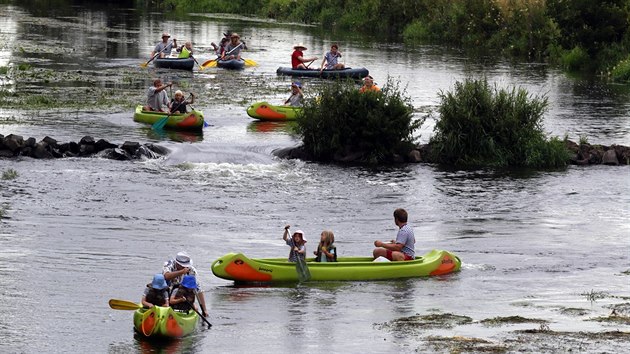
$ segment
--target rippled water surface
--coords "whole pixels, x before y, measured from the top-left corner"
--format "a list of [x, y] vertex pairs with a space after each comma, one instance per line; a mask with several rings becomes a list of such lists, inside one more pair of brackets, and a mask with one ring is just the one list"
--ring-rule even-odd
[[[57, 109], [45, 111], [0, 108], [0, 133], [70, 141], [89, 135], [118, 143], [126, 141], [156, 142], [173, 150], [164, 160], [125, 162], [88, 158], [46, 160], [0, 159], [0, 171], [17, 170], [17, 179], [0, 179], [0, 352], [52, 353], [83, 352], [199, 352], [449, 352], [448, 347], [432, 345], [430, 338], [477, 338], [531, 352], [630, 350], [629, 342], [542, 340], [546, 344], [509, 346], [520, 330], [540, 328], [539, 322], [488, 327], [481, 320], [511, 316], [545, 320], [551, 332], [630, 331], [628, 323], [598, 322], [615, 308], [630, 317], [629, 255], [630, 171], [627, 166], [570, 167], [562, 171], [459, 171], [421, 164], [372, 169], [278, 160], [271, 151], [300, 143], [287, 124], [253, 122], [244, 111], [249, 103], [262, 99], [279, 103], [288, 96], [289, 78], [276, 77], [275, 68], [288, 65], [292, 45], [301, 41], [317, 56], [333, 41], [339, 41], [347, 66], [366, 66], [381, 85], [389, 75], [405, 84], [419, 116], [433, 110], [439, 102], [438, 93], [466, 77], [484, 75], [499, 86], [521, 85], [534, 94], [548, 96], [551, 106], [544, 123], [551, 136], [588, 137], [589, 143], [630, 145], [630, 90], [624, 86], [571, 78], [546, 66], [467, 58], [439, 47], [412, 48], [346, 35], [323, 33], [314, 27], [197, 13], [183, 19], [168, 19], [130, 9], [72, 7], [53, 9], [30, 9], [4, 4], [0, 6], [0, 67], [21, 62], [67, 74], [68, 79], [58, 83], [0, 83], [18, 94], [49, 92], [84, 97], [110, 90], [120, 93], [110, 109]], [[395, 238], [392, 211], [399, 206], [407, 209], [416, 234], [418, 254], [436, 248], [451, 250], [463, 260], [462, 272], [447, 277], [398, 281], [321, 283], [268, 287], [239, 287], [211, 275], [210, 263], [225, 253], [237, 251], [253, 257], [280, 257], [289, 253], [282, 241], [282, 228], [287, 222], [306, 231], [308, 251], [314, 250], [320, 230], [333, 229], [340, 255], [370, 255], [373, 240]], [[169, 344], [154, 344], [133, 337], [132, 312], [111, 310], [106, 303], [111, 298], [139, 301], [143, 288], [166, 260], [182, 249], [190, 253], [200, 273], [213, 327]], [[250, 48], [245, 55], [261, 64], [238, 73], [211, 69], [189, 73], [140, 68], [160, 33], [166, 30], [179, 38], [193, 40], [201, 62], [212, 58], [207, 48], [228, 29], [239, 32]], [[202, 109], [211, 125], [200, 135], [177, 133], [158, 134], [132, 121], [132, 109], [154, 76], [175, 81], [178, 88], [198, 93], [197, 109]], [[471, 317], [472, 324], [396, 329], [392, 321], [413, 315], [448, 314]], [[435, 122], [430, 117], [422, 128], [420, 140], [427, 142]], [[306, 89], [322, 82], [304, 79]]]

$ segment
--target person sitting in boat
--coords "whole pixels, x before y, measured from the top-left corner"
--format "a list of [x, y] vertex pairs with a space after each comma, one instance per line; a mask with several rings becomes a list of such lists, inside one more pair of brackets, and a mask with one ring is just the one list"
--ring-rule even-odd
[[194, 95], [192, 92], [190, 95], [192, 100], [185, 100], [183, 92], [181, 90], [177, 90], [174, 95], [174, 97], [169, 104], [170, 108], [170, 113], [177, 113], [175, 112], [183, 113], [187, 113], [187, 105], [194, 104]]
[[222, 57], [225, 52], [225, 47], [229, 44], [230, 40], [229, 38], [225, 37], [223, 38], [222, 38], [219, 45], [217, 46], [213, 41], [211, 44], [215, 53], [219, 58]]
[[170, 301], [170, 305], [173, 309], [183, 311], [188, 311], [191, 309], [191, 305], [194, 310], [198, 310], [195, 304], [195, 298], [198, 293], [198, 289], [197, 282], [195, 276], [187, 275], [183, 277], [180, 286], [173, 290], [173, 292], [169, 300]]
[[308, 50], [301, 42], [293, 47], [294, 51], [291, 56], [292, 68], [295, 69], [309, 69], [305, 63], [309, 63], [308, 65], [317, 59], [317, 57], [309, 58], [304, 58], [303, 51]]
[[223, 60], [230, 60], [232, 59], [241, 60], [241, 52], [243, 44], [240, 40], [240, 36], [236, 33], [232, 33], [231, 38], [230, 36], [230, 41], [226, 47], [224, 52], [221, 58]]
[[150, 111], [167, 112], [169, 109], [169, 103], [168, 96], [165, 90], [168, 87], [172, 87], [172, 82], [168, 84], [163, 84], [162, 79], [155, 79], [153, 82], [153, 86], [149, 87], [147, 91], [147, 105], [142, 108], [146, 111]]
[[175, 50], [179, 53], [178, 58], [187, 58], [192, 57], [193, 53], [192, 44], [189, 40], [186, 43], [179, 48]]
[[174, 40], [169, 42], [170, 34], [165, 31], [162, 35], [162, 41], [157, 44], [152, 52], [150, 57], [153, 58], [158, 52], [160, 58], [169, 57], [173, 48], [177, 48], [177, 43], [176, 39], [172, 39]]
[[302, 230], [298, 230], [289, 238], [289, 231], [290, 225], [285, 225], [284, 231], [283, 238], [287, 245], [291, 247], [288, 260], [291, 262], [297, 262], [299, 257], [303, 260], [305, 260], [306, 252], [305, 243], [307, 242], [304, 236], [304, 232]]
[[[174, 259], [171, 259], [164, 263], [163, 272], [164, 276], [167, 282], [172, 289], [176, 289], [183, 282], [183, 278], [188, 275], [195, 276], [197, 274], [196, 270], [192, 265], [192, 261], [189, 255], [184, 252], [179, 252]], [[206, 317], [207, 315], [205, 299], [203, 291], [202, 291], [199, 283], [197, 281], [197, 290], [196, 294], [200, 304], [203, 316]]]
[[363, 80], [363, 85], [359, 90], [360, 94], [368, 91], [377, 92], [381, 92], [380, 88], [374, 84], [374, 81], [372, 76], [368, 75]]
[[291, 84], [291, 95], [284, 103], [284, 105], [287, 105], [297, 107], [302, 106], [302, 102], [304, 97], [303, 95], [301, 82], [297, 81]]
[[324, 69], [329, 70], [340, 70], [345, 68], [344, 64], [338, 62], [338, 58], [342, 57], [342, 53], [338, 51], [338, 45], [335, 43], [333, 43], [329, 52], [326, 52], [322, 61], [320, 69], [320, 72], [324, 70]]
[[392, 261], [415, 260], [415, 238], [413, 230], [407, 223], [408, 213], [403, 208], [399, 208], [394, 211], [394, 222], [399, 228], [396, 239], [386, 243], [378, 240], [374, 242], [375, 247], [377, 247], [373, 252], [374, 259], [382, 256]]
[[145, 289], [141, 301], [142, 305], [146, 308], [150, 308], [154, 306], [169, 306], [168, 286], [164, 277], [162, 274], [156, 274], [153, 278], [152, 283], [148, 284]]
[[337, 253], [336, 248], [334, 245], [334, 236], [333, 232], [328, 230], [324, 230], [321, 234], [320, 241], [317, 251], [314, 251], [315, 257], [315, 262], [337, 262]]

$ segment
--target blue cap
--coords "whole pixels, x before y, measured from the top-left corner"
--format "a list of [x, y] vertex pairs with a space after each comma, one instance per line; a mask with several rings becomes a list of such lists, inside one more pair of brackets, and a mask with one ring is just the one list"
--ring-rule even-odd
[[165, 279], [163, 274], [156, 274], [153, 278], [152, 284], [152, 288], [159, 290], [162, 290], [168, 287], [168, 286]]
[[189, 289], [196, 289], [197, 287], [196, 279], [195, 276], [190, 275], [186, 275], [183, 279], [181, 285], [186, 288]]
[[300, 82], [298, 81], [296, 81], [292, 83], [292, 87], [294, 85], [300, 88], [302, 88], [302, 86]]

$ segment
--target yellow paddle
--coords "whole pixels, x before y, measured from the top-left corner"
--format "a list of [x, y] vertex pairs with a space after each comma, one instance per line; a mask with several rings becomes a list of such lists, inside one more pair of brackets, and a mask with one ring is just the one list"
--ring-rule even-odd
[[204, 68], [207, 67], [216, 67], [217, 65], [217, 60], [219, 59], [213, 59], [205, 62], [200, 66]]
[[119, 310], [136, 310], [143, 307], [140, 304], [129, 301], [116, 299], [110, 299], [109, 301], [109, 305], [112, 309]]
[[258, 66], [258, 63], [255, 61], [251, 59], [244, 59], [245, 65], [248, 66]]

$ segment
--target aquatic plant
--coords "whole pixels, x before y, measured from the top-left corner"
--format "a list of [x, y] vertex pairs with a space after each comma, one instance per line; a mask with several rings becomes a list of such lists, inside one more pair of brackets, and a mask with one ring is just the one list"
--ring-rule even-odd
[[433, 160], [441, 163], [468, 166], [483, 166], [560, 167], [566, 166], [569, 155], [563, 141], [558, 138], [546, 139], [542, 126], [543, 115], [548, 105], [547, 97], [531, 97], [526, 90], [521, 88], [508, 90], [490, 86], [486, 79], [467, 79], [463, 82], [456, 82], [454, 92], [439, 92], [441, 102], [438, 109], [440, 116], [435, 127], [435, 134], [430, 141]]
[[602, 291], [597, 291], [591, 290], [590, 292], [586, 292], [579, 295], [585, 296], [590, 302], [594, 302], [599, 299], [603, 299], [609, 296], [611, 296], [607, 293]]
[[2, 177], [3, 180], [12, 180], [16, 178], [17, 178], [18, 174], [16, 170], [9, 168], [3, 172]]
[[610, 73], [611, 78], [615, 81], [619, 82], [623, 82], [630, 83], [630, 55], [627, 58], [621, 61], [616, 65], [612, 69]]
[[413, 109], [409, 99], [399, 87], [399, 83], [389, 79], [380, 92], [372, 92], [360, 93], [353, 82], [337, 81], [319, 87], [315, 97], [306, 98], [302, 114], [298, 116], [296, 130], [302, 137], [305, 151], [318, 160], [329, 161], [334, 159], [335, 155], [362, 155], [358, 160], [373, 164], [391, 161], [393, 155], [407, 153], [413, 146], [414, 139], [413, 132], [423, 123], [423, 119], [413, 119]]

